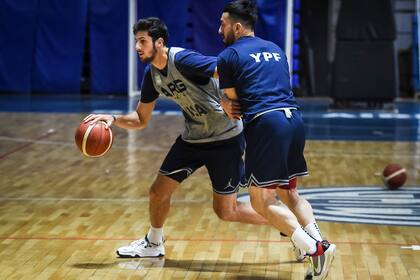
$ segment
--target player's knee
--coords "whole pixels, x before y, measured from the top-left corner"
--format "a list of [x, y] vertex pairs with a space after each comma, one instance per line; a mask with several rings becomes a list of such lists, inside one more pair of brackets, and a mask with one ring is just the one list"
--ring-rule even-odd
[[170, 199], [172, 193], [161, 186], [155, 183], [150, 187], [149, 191], [149, 195], [150, 201], [164, 201], [168, 199]]
[[278, 193], [281, 200], [281, 201], [289, 207], [292, 207], [298, 204], [300, 200], [300, 197], [298, 193], [296, 188], [292, 188], [294, 189], [278, 189]]
[[250, 196], [250, 199], [251, 205], [256, 212], [261, 215], [264, 215], [265, 209], [264, 205], [261, 200], [253, 198], [253, 196]]
[[152, 186], [149, 190], [149, 197], [150, 201], [154, 201], [158, 200], [160, 196], [158, 191], [155, 187], [154, 189], [154, 185], [152, 185]]
[[229, 222], [233, 222], [237, 220], [236, 217], [235, 213], [231, 211], [217, 211], [216, 213], [219, 219]]
[[238, 220], [236, 218], [236, 214], [235, 209], [230, 208], [226, 207], [220, 207], [216, 205], [213, 206], [214, 211], [218, 217], [220, 219], [224, 221], [230, 221], [230, 222]]

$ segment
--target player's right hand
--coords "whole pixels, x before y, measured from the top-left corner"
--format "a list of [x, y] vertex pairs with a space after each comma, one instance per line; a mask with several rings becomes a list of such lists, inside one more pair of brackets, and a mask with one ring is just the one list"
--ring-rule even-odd
[[107, 129], [111, 126], [114, 121], [114, 117], [112, 115], [102, 114], [90, 114], [84, 118], [83, 121], [85, 123], [90, 122], [90, 124], [94, 124], [99, 121], [104, 121], [106, 124], [106, 129]]

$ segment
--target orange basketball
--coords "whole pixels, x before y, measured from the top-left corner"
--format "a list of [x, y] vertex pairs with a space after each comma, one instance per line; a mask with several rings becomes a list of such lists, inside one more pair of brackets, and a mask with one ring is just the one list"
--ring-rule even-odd
[[100, 121], [91, 126], [88, 121], [88, 123], [81, 123], [77, 129], [75, 133], [75, 141], [77, 146], [81, 152], [85, 155], [89, 157], [99, 157], [104, 155], [111, 147], [113, 143], [113, 134], [111, 128], [105, 129], [106, 125], [104, 121]]
[[382, 176], [385, 184], [388, 188], [392, 189], [396, 189], [402, 186], [405, 182], [407, 178], [406, 170], [400, 165], [398, 164], [392, 163], [394, 164], [389, 164], [384, 168]]

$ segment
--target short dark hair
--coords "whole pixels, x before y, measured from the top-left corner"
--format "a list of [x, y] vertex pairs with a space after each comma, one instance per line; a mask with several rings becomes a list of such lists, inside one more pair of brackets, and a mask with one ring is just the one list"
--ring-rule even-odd
[[160, 19], [155, 17], [147, 17], [149, 18], [139, 19], [137, 23], [134, 24], [133, 29], [133, 33], [135, 34], [138, 32], [143, 31], [147, 31], [149, 36], [152, 37], [153, 42], [154, 42], [159, 38], [163, 38], [164, 44], [165, 45], [166, 45], [168, 41], [169, 35], [168, 29], [164, 22]]
[[257, 7], [254, 1], [248, 0], [236, 0], [225, 5], [223, 12], [227, 12], [231, 18], [238, 21], [246, 26], [252, 30], [254, 30], [255, 23], [257, 22], [258, 16], [258, 12]]

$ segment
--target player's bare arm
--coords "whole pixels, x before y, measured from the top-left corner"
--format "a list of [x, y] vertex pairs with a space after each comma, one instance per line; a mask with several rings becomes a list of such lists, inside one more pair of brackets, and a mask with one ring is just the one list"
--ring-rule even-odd
[[137, 106], [136, 111], [131, 112], [125, 115], [120, 115], [98, 114], [91, 114], [84, 118], [84, 123], [89, 122], [93, 124], [99, 121], [105, 121], [108, 127], [114, 124], [120, 128], [129, 129], [144, 129], [148, 124], [152, 116], [152, 113], [155, 105], [155, 101], [149, 103], [145, 103], [139, 102]]

